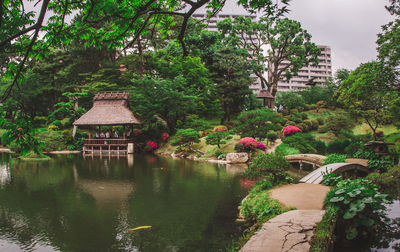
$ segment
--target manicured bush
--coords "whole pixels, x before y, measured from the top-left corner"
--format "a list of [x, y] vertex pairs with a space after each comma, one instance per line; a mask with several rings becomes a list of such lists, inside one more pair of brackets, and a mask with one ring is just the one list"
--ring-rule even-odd
[[301, 116], [302, 120], [307, 120], [308, 118], [308, 117], [307, 113], [303, 113], [305, 112], [301, 113]]
[[343, 113], [339, 113], [331, 115], [327, 118], [324, 126], [327, 130], [332, 132], [333, 134], [337, 136], [341, 135], [341, 131], [351, 131], [354, 125], [354, 122], [347, 114]]
[[362, 235], [365, 235], [374, 231], [375, 224], [380, 222], [385, 215], [384, 211], [386, 208], [385, 204], [391, 203], [386, 200], [386, 196], [378, 191], [376, 186], [364, 179], [348, 180], [350, 179], [341, 181], [330, 191], [328, 193], [325, 200], [326, 205], [336, 207], [338, 210], [340, 224], [339, 228], [345, 231], [347, 239], [351, 240]]
[[302, 109], [301, 110], [305, 107], [305, 102], [302, 96], [301, 96], [294, 92], [278, 92], [275, 98], [275, 104], [278, 106], [283, 105], [283, 107], [293, 112], [295, 108], [298, 112], [298, 109]]
[[298, 133], [303, 131], [299, 128], [295, 126], [287, 126], [282, 129], [283, 134], [283, 138], [286, 138], [287, 136], [291, 136], [297, 133]]
[[228, 130], [228, 128], [226, 126], [222, 125], [218, 126], [217, 126], [213, 128], [212, 132], [227, 132]]
[[344, 163], [347, 157], [345, 156], [347, 155], [334, 154], [330, 154], [330, 156], [329, 154], [325, 160], [324, 159], [323, 165], [325, 165], [335, 163]]
[[298, 149], [291, 147], [288, 144], [282, 143], [276, 147], [275, 152], [275, 153], [280, 154], [285, 156], [288, 155], [300, 154], [300, 151]]
[[199, 135], [198, 131], [190, 128], [188, 129], [179, 129], [176, 133], [174, 137], [170, 141], [172, 145], [178, 145], [182, 147], [186, 147], [190, 150], [192, 150], [191, 147], [193, 143], [197, 143], [200, 142]]
[[50, 124], [53, 125], [54, 125], [58, 127], [58, 129], [62, 129], [63, 127], [63, 125], [61, 121], [59, 120], [55, 120]]
[[330, 153], [345, 154], [345, 148], [349, 146], [351, 142], [350, 140], [346, 139], [344, 140], [336, 140], [329, 143], [328, 142], [327, 148], [327, 152]]
[[222, 131], [218, 131], [214, 132], [208, 133], [205, 139], [206, 140], [206, 144], [213, 145], [218, 145], [216, 146], [220, 149], [222, 145], [227, 143], [226, 139], [227, 140], [231, 139], [233, 137], [227, 132]]
[[272, 132], [268, 132], [267, 137], [268, 141], [270, 141], [272, 143], [276, 141], [278, 137], [278, 136], [277, 132], [271, 131]]
[[290, 164], [284, 156], [277, 154], [262, 154], [255, 158], [251, 163], [249, 167], [245, 172], [245, 177], [256, 178], [262, 176], [267, 177], [271, 177], [274, 184], [284, 180], [287, 175], [285, 171], [290, 168]]
[[323, 141], [317, 140], [310, 134], [308, 133], [297, 133], [297, 134], [290, 136], [289, 136], [282, 140], [283, 142], [293, 148], [297, 149], [302, 153], [313, 153], [324, 154], [325, 152], [325, 144]]
[[289, 118], [290, 120], [295, 122], [296, 123], [302, 123], [304, 119], [303, 120], [302, 113], [294, 112], [292, 112], [289, 116]]
[[256, 109], [258, 110], [244, 111], [239, 115], [238, 120], [239, 120], [235, 129], [236, 132], [242, 137], [250, 136], [254, 138], [259, 138], [263, 139], [267, 137], [267, 133], [272, 130], [272, 131], [276, 131], [281, 129], [280, 123], [281, 117], [276, 114], [272, 109]]
[[325, 121], [323, 117], [317, 117], [316, 119], [319, 125], [323, 125]]

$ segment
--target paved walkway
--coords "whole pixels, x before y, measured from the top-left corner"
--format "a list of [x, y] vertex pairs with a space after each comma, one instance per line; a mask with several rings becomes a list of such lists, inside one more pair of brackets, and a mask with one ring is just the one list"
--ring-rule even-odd
[[279, 252], [283, 251], [298, 252], [309, 251], [310, 245], [309, 243], [313, 234], [314, 229], [317, 223], [321, 221], [322, 217], [325, 213], [322, 209], [325, 196], [329, 190], [328, 186], [309, 184], [292, 184], [278, 187], [270, 190], [270, 197], [279, 201], [284, 205], [290, 207], [296, 207], [298, 210], [289, 211], [274, 218], [263, 224], [262, 228], [253, 235], [250, 239], [239, 252]]
[[297, 184], [292, 184], [281, 186], [275, 188], [270, 190], [270, 194], [271, 198], [276, 199], [284, 205], [288, 207], [294, 207], [299, 210], [323, 210], [323, 204], [326, 193], [331, 189], [327, 186], [316, 184], [312, 184], [301, 183]]
[[241, 252], [304, 252], [309, 251], [310, 245], [309, 243], [313, 234], [313, 231], [316, 225], [322, 218], [325, 212], [321, 210], [293, 210], [282, 214], [266, 222], [260, 230], [256, 232], [240, 251]]

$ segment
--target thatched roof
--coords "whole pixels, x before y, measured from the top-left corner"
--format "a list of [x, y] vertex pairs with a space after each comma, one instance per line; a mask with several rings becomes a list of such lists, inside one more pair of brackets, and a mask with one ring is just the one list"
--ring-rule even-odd
[[132, 112], [129, 108], [129, 92], [103, 92], [97, 93], [94, 97], [94, 103], [92, 108], [72, 124], [78, 126], [101, 125], [119, 125], [136, 124], [140, 124], [140, 120], [135, 117]]
[[256, 97], [257, 98], [274, 98], [271, 93], [264, 89], [262, 89]]

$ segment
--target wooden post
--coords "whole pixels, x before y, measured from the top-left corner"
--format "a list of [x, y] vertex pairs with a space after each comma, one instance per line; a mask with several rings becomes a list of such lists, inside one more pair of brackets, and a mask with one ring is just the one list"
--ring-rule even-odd
[[303, 168], [303, 164], [301, 159], [299, 163], [300, 165], [300, 170], [304, 169]]

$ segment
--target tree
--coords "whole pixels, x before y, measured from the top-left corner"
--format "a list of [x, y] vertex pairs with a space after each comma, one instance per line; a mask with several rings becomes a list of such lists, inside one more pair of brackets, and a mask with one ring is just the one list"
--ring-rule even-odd
[[282, 118], [275, 113], [272, 109], [257, 109], [259, 110], [244, 111], [240, 114], [238, 118], [239, 122], [237, 124], [235, 131], [239, 133], [241, 137], [250, 137], [263, 139], [267, 137], [268, 132], [271, 130], [277, 131], [281, 129], [281, 125], [278, 125]]
[[198, 153], [204, 154], [204, 153], [198, 150], [193, 150], [192, 148], [192, 144], [195, 143], [199, 143], [200, 141], [199, 137], [200, 137], [199, 133], [195, 130], [190, 128], [188, 129], [179, 129], [171, 140], [171, 144], [174, 145], [179, 145], [182, 151], [182, 148], [187, 147], [189, 151], [196, 152], [200, 152]]
[[304, 108], [305, 106], [305, 102], [303, 97], [298, 94], [294, 92], [281, 92], [277, 94], [276, 99], [276, 105], [280, 106], [281, 104], [285, 108], [289, 110], [296, 108]]
[[362, 64], [355, 70], [349, 76], [341, 85], [337, 91], [338, 95], [338, 101], [342, 103], [351, 113], [364, 119], [373, 132], [375, 141], [377, 138], [376, 131], [378, 127], [387, 121], [390, 116], [390, 112], [388, 108], [397, 96], [395, 92], [386, 88], [388, 77], [386, 73], [386, 66], [380, 62], [371, 62]]
[[224, 144], [227, 142], [224, 140], [228, 140], [232, 138], [232, 136], [227, 132], [211, 132], [207, 134], [206, 139], [206, 144], [215, 145], [220, 149], [222, 144]]
[[[301, 68], [311, 63], [318, 64], [318, 57], [320, 53], [320, 49], [315, 44], [311, 42], [311, 35], [305, 30], [301, 26], [299, 22], [286, 18], [282, 18], [278, 16], [261, 17], [258, 22], [253, 21], [249, 18], [241, 17], [236, 17], [233, 22], [231, 19], [225, 19], [217, 24], [219, 30], [223, 35], [226, 43], [246, 49], [249, 53], [248, 58], [252, 65], [252, 70], [259, 79], [261, 83], [262, 88], [267, 88], [274, 96], [277, 91], [278, 81], [284, 77], [288, 79], [296, 75]], [[265, 70], [268, 70], [268, 79], [265, 78]]]
[[233, 112], [239, 111], [241, 106], [245, 103], [246, 97], [252, 93], [248, 86], [252, 83], [252, 79], [250, 77], [250, 73], [249, 66], [246, 60], [247, 52], [239, 49], [231, 48], [223, 48], [216, 52], [213, 58], [213, 64], [211, 67], [211, 71], [215, 82], [218, 95], [221, 102], [224, 113], [221, 123], [222, 125], [226, 121], [230, 121], [230, 117]]
[[[158, 0], [134, 1], [84, 0], [80, 1], [62, 0], [39, 0], [36, 4], [41, 4], [39, 13], [29, 12], [25, 10], [24, 1], [2, 0], [0, 8], [0, 53], [2, 57], [7, 53], [11, 52], [19, 56], [8, 62], [6, 78], [13, 80], [5, 95], [8, 96], [12, 88], [17, 84], [23, 73], [23, 69], [34, 60], [44, 57], [50, 48], [68, 45], [77, 36], [84, 41], [84, 47], [99, 47], [106, 45], [110, 48], [124, 48], [133, 44], [139, 39], [142, 34], [148, 31], [154, 31], [153, 27], [160, 26], [162, 32], [168, 33], [178, 17], [183, 19], [177, 39], [180, 43], [185, 56], [189, 54], [184, 41], [184, 37], [190, 17], [198, 9], [204, 6], [212, 14], [218, 12], [226, 2], [222, 0]], [[270, 0], [263, 1], [249, 0], [239, 0], [238, 3], [250, 11], [261, 11], [272, 14], [281, 9], [278, 4]], [[51, 11], [52, 15], [49, 19], [45, 20], [46, 13]], [[286, 9], [289, 0], [282, 0], [283, 5]], [[70, 17], [74, 17], [74, 22], [67, 22]]]

